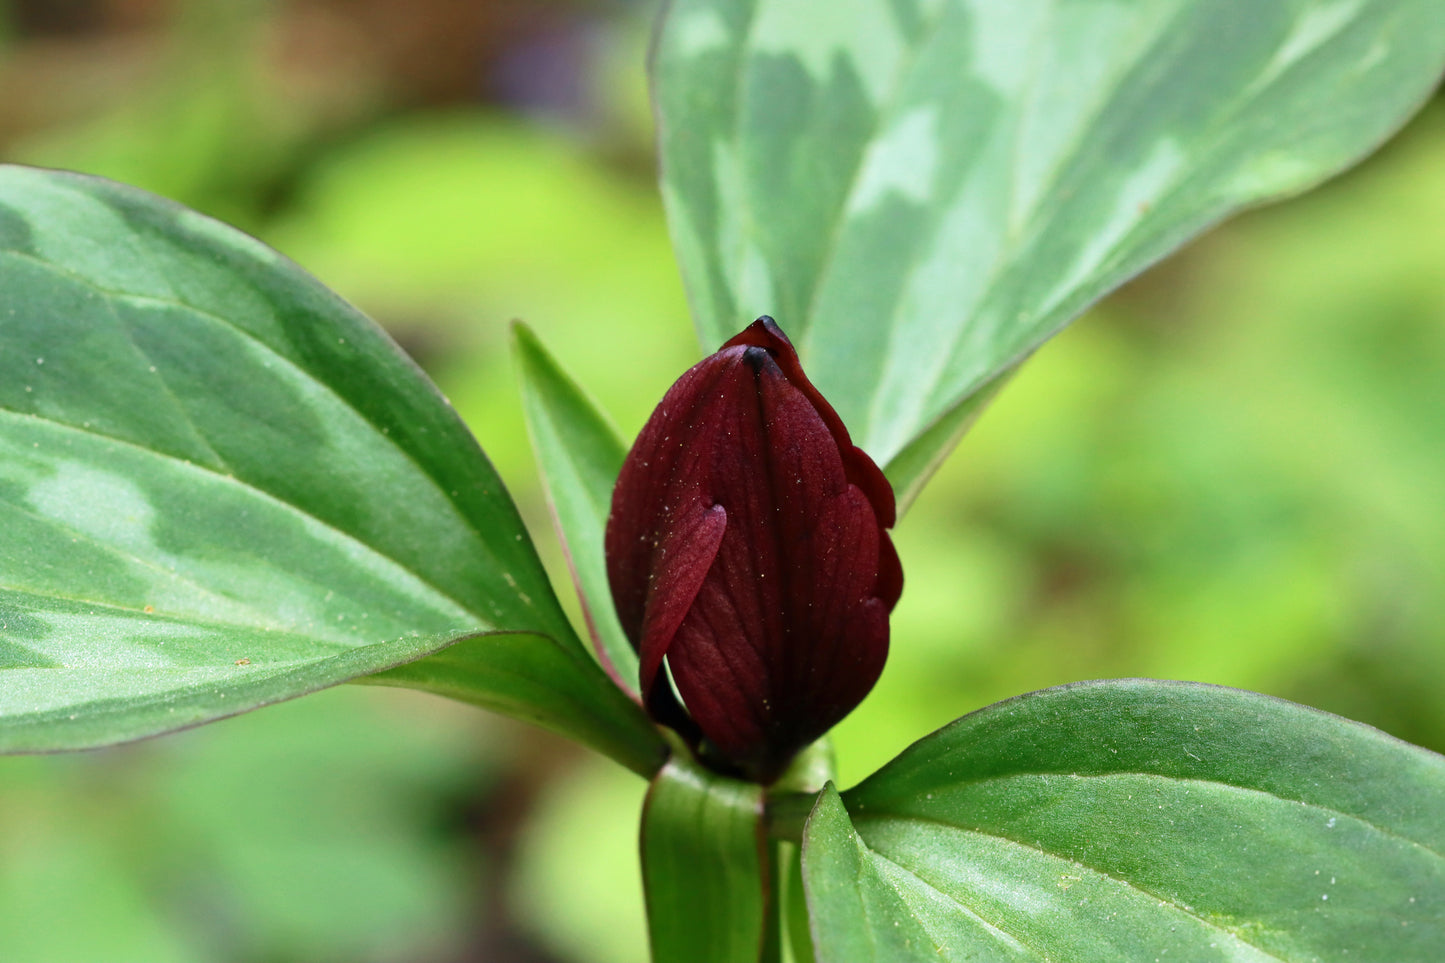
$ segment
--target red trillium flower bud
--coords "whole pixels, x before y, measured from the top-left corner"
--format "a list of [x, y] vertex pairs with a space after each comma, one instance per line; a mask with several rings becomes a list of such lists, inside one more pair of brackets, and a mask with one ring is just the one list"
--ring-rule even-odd
[[887, 657], [890, 614], [902, 590], [902, 571], [888, 532], [896, 519], [892, 487], [869, 456], [853, 445], [839, 417], [804, 375], [791, 343], [771, 318], [764, 316], [683, 375], [668, 391], [628, 454], [615, 489], [605, 542], [609, 581], [622, 626], [639, 654], [641, 695], [654, 720], [673, 726], [726, 766], [762, 784], [776, 780], [796, 753], [840, 721], [873, 688]]

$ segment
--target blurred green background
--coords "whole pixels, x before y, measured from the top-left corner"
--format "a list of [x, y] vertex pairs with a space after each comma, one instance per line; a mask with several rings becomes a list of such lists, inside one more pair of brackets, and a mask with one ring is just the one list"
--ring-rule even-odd
[[[1089, 677], [1141, 676], [1200, 680], [1260, 690], [1349, 716], [1445, 751], [1445, 217], [1445, 104], [1438, 98], [1398, 139], [1359, 169], [1309, 196], [1232, 221], [1133, 283], [1037, 354], [991, 408], [896, 531], [908, 578], [887, 670], [872, 697], [836, 733], [844, 784], [856, 781], [914, 739], [967, 711], [1026, 690]], [[239, 225], [284, 250], [388, 327], [451, 396], [508, 482], [555, 573], [558, 556], [527, 445], [506, 348], [508, 320], [523, 317], [631, 437], [670, 382], [698, 356], [656, 192], [643, 64], [652, 3], [480, 0], [0, 0], [0, 159], [99, 173], [156, 191]], [[646, 955], [633, 838], [642, 782], [545, 734], [417, 693], [344, 688], [177, 736], [76, 756], [0, 759], [0, 960], [4, 963], [266, 963], [451, 961], [633, 963]]]

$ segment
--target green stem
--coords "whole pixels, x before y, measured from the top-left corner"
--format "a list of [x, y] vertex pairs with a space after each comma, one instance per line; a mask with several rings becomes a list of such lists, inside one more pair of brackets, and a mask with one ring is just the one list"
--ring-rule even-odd
[[766, 829], [769, 839], [790, 842], [796, 844], [801, 844], [804, 826], [817, 798], [816, 793], [787, 793], [768, 796], [764, 816]]
[[825, 784], [837, 778], [836, 762], [830, 737], [825, 736], [800, 753], [788, 770], [768, 791], [765, 804], [764, 819], [768, 838], [800, 844], [804, 825], [817, 797]]
[[780, 843], [773, 839], [766, 839], [763, 844], [766, 863], [763, 869], [765, 876], [763, 891], [764, 897], [763, 940], [760, 950], [759, 963], [782, 963], [783, 919], [781, 899]]

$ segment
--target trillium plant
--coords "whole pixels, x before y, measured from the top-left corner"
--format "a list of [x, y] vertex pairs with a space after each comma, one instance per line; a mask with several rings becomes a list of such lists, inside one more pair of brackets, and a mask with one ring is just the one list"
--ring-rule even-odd
[[874, 687], [891, 647], [889, 617], [906, 583], [889, 531], [989, 400], [1033, 350], [1103, 295], [1232, 211], [1307, 188], [1367, 155], [1424, 103], [1445, 68], [1445, 6], [1438, 0], [674, 0], [661, 12], [651, 62], [663, 198], [705, 357], [675, 382], [629, 450], [525, 326], [513, 330], [525, 415], [581, 602], [582, 628], [565, 615], [507, 492], [459, 416], [379, 328], [280, 255], [239, 232], [142, 191], [78, 174], [0, 167], [0, 750], [31, 753], [101, 746], [186, 728], [348, 681], [424, 689], [534, 723], [582, 743], [649, 780], [640, 848], [655, 961], [1361, 961], [1437, 963], [1445, 957], [1445, 758], [1355, 722], [1258, 694], [1195, 683], [1130, 680], [1085, 681], [979, 708], [918, 741], [856, 787], [835, 787], [827, 732]]

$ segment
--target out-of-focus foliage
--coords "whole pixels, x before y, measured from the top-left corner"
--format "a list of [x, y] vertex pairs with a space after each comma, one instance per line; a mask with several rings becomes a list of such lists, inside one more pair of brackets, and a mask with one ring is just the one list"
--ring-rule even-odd
[[616, 766], [599, 759], [585, 759], [555, 784], [532, 817], [532, 824], [522, 846], [514, 890], [526, 921], [562, 959], [584, 963], [634, 963], [647, 959], [648, 945], [635, 816], [641, 811], [647, 785]]
[[464, 932], [478, 885], [477, 853], [446, 834], [449, 804], [486, 789], [494, 769], [486, 728], [421, 695], [370, 698], [362, 691], [345, 688], [167, 739], [98, 753], [52, 757], [8, 757], [0, 761], [0, 942], [6, 963], [133, 960], [160, 963], [225, 960], [389, 960], [431, 958], [452, 948]]
[[[894, 621], [892, 658], [876, 691], [836, 734], [844, 789], [929, 730], [998, 698], [1074, 679], [1141, 674], [1245, 686], [1338, 712], [1436, 750], [1445, 749], [1445, 353], [1445, 114], [1438, 104], [1362, 170], [1310, 196], [1227, 225], [1135, 283], [1041, 351], [1002, 393], [896, 530], [908, 582]], [[619, 23], [565, 2], [514, 5], [507, 21], [498, 2], [91, 2], [104, 30], [36, 29], [38, 1], [10, 4], [11, 43], [0, 46], [0, 156], [127, 179], [240, 224], [292, 255], [393, 330], [451, 396], [512, 489], [544, 549], [552, 545], [506, 350], [507, 321], [522, 317], [631, 438], [670, 382], [698, 356], [649, 165], [642, 64], [648, 10]], [[82, 756], [0, 759], [0, 944], [19, 961], [110, 963], [117, 959], [237, 961], [454, 960], [485, 944], [491, 960], [637, 961], [646, 947], [634, 843], [643, 782], [600, 759], [560, 773], [561, 745], [542, 739], [544, 771], [523, 769], [514, 752], [478, 771], [515, 728], [483, 725], [481, 714], [375, 690], [327, 694], [160, 742]], [[500, 865], [473, 869], [476, 839], [510, 853], [514, 808], [534, 798], [509, 884]], [[468, 793], [479, 837], [441, 815]], [[297, 844], [281, 853], [246, 835], [258, 825]], [[531, 936], [489, 944], [479, 929], [515, 925]], [[356, 806], [342, 830], [325, 822], [336, 806]], [[552, 565], [560, 595], [571, 595], [563, 567]]]
[[320, 164], [276, 229], [278, 246], [386, 323], [417, 354], [462, 413], [524, 507], [538, 493], [508, 346], [508, 320], [520, 318], [536, 329], [583, 385], [606, 404], [630, 439], [675, 375], [697, 358], [655, 191], [648, 180], [607, 170], [559, 135], [495, 115], [449, 112], [388, 124]]

